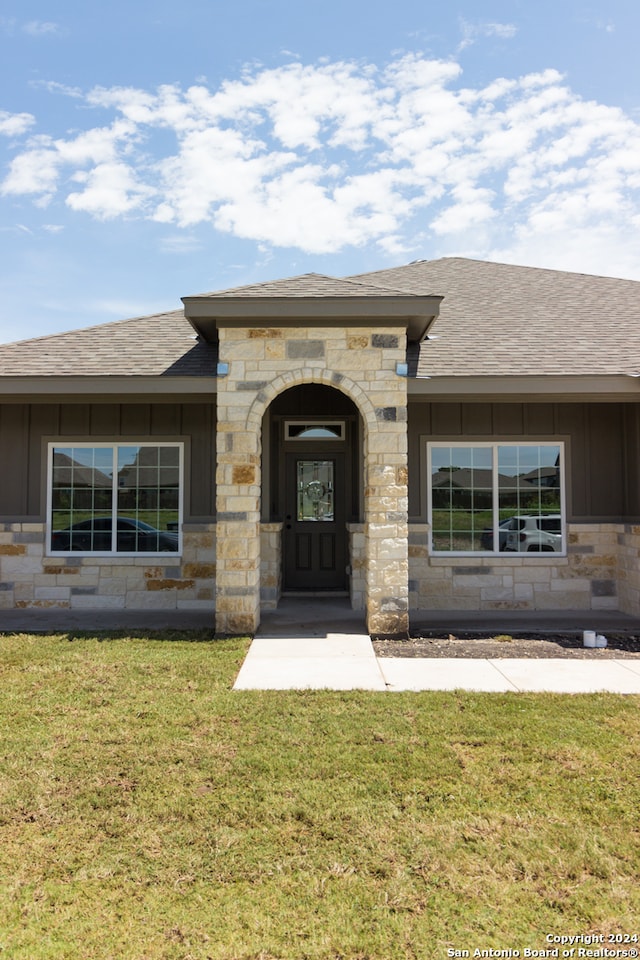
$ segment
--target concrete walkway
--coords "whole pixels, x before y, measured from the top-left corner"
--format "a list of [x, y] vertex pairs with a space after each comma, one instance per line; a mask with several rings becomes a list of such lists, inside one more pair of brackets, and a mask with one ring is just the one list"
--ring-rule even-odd
[[[565, 693], [611, 692], [640, 695], [640, 659], [603, 659], [595, 649], [592, 659], [457, 659], [377, 658], [364, 625], [363, 612], [351, 610], [347, 600], [339, 598], [284, 598], [276, 611], [264, 613], [260, 627], [235, 682], [235, 689], [313, 689], [395, 691], [446, 690], [462, 689], [492, 692], [519, 691], [545, 691]], [[71, 632], [75, 630], [162, 629], [186, 630], [213, 629], [213, 612], [182, 611], [89, 611], [38, 608], [21, 610], [0, 610], [0, 632]], [[412, 627], [452, 632], [537, 633], [594, 629], [601, 633], [629, 631], [640, 635], [640, 621], [616, 612], [516, 613], [500, 611], [494, 614], [442, 611], [432, 614], [421, 613], [419, 623], [412, 616]]]
[[282, 599], [276, 611], [263, 611], [260, 625], [235, 683], [234, 689], [322, 689], [347, 690], [354, 689], [385, 690], [386, 686], [365, 627], [362, 611], [353, 611], [347, 600], [340, 598], [305, 598]]
[[[263, 614], [262, 622], [236, 680], [234, 690], [330, 689], [335, 690], [411, 691], [462, 689], [485, 692], [525, 692], [588, 693], [603, 691], [624, 694], [640, 694], [640, 659], [602, 659], [595, 650], [592, 659], [490, 659], [430, 658], [377, 658], [359, 612], [352, 611], [345, 602], [307, 599], [283, 599], [277, 610]], [[558, 621], [551, 615], [528, 623], [531, 631], [593, 628], [593, 614], [578, 617], [560, 613]], [[638, 622], [619, 614], [598, 616], [597, 629], [636, 629]], [[487, 626], [488, 619], [475, 616], [477, 630], [506, 629], [503, 619], [498, 629]], [[471, 619], [465, 627], [456, 626], [459, 631], [471, 629]], [[453, 620], [444, 621], [452, 629]]]
[[458, 689], [486, 692], [510, 692], [594, 693], [602, 691], [621, 694], [640, 694], [640, 659], [601, 660], [557, 659], [449, 659], [443, 658], [423, 659], [377, 658], [389, 691], [453, 690]]
[[601, 660], [551, 659], [376, 658], [369, 637], [341, 635], [331, 635], [320, 640], [308, 638], [255, 638], [234, 685], [235, 690], [259, 689], [263, 690], [312, 689], [389, 691], [464, 690], [484, 692], [526, 692], [587, 693], [603, 691], [622, 694], [640, 694], [640, 659]]

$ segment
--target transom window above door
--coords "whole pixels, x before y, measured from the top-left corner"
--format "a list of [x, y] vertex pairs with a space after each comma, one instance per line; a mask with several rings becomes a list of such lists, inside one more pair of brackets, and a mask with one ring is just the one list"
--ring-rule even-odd
[[345, 439], [345, 421], [318, 421], [314, 422], [304, 421], [285, 421], [284, 428], [284, 438], [288, 441], [307, 441], [333, 441]]

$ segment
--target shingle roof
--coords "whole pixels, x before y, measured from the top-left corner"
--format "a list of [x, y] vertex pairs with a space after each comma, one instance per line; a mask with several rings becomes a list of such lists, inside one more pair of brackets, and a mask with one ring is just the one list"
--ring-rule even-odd
[[[439, 316], [430, 332], [438, 338], [421, 344], [417, 366], [418, 376], [481, 376], [584, 375], [640, 373], [640, 282], [457, 258], [442, 258], [340, 279], [313, 274], [201, 295], [212, 299], [242, 297], [282, 297], [443, 296]], [[193, 330], [181, 311], [171, 311], [0, 346], [0, 376], [212, 376], [217, 358], [214, 347], [194, 340]]]
[[96, 326], [9, 344], [0, 345], [0, 376], [190, 376], [194, 377], [215, 375], [216, 359], [215, 349], [207, 344], [196, 341], [193, 330], [182, 311], [178, 310]]
[[429, 334], [440, 339], [426, 341], [420, 348], [418, 376], [498, 376], [631, 374], [640, 372], [640, 282], [458, 258], [442, 258], [351, 277], [360, 282], [391, 286], [411, 293], [443, 295], [440, 314]]
[[262, 298], [307, 298], [385, 296], [404, 296], [413, 295], [415, 291], [408, 291], [401, 289], [392, 289], [392, 284], [388, 282], [378, 287], [373, 281], [365, 282], [360, 278], [338, 278], [315, 273], [310, 273], [294, 277], [281, 279], [197, 295], [197, 299]]

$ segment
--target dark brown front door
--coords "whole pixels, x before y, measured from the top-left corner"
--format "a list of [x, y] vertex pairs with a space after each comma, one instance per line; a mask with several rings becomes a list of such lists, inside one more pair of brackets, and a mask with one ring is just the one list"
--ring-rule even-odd
[[286, 506], [284, 540], [284, 588], [290, 590], [345, 590], [346, 584], [345, 468], [343, 453], [311, 454], [305, 453], [286, 454]]

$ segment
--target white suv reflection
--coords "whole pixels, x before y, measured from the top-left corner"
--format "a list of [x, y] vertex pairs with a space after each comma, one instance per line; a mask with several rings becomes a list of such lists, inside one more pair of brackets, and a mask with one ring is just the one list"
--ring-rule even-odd
[[551, 515], [525, 516], [516, 516], [512, 518], [507, 534], [506, 550], [510, 551], [531, 552], [562, 552], [562, 519], [560, 514], [549, 514]]

